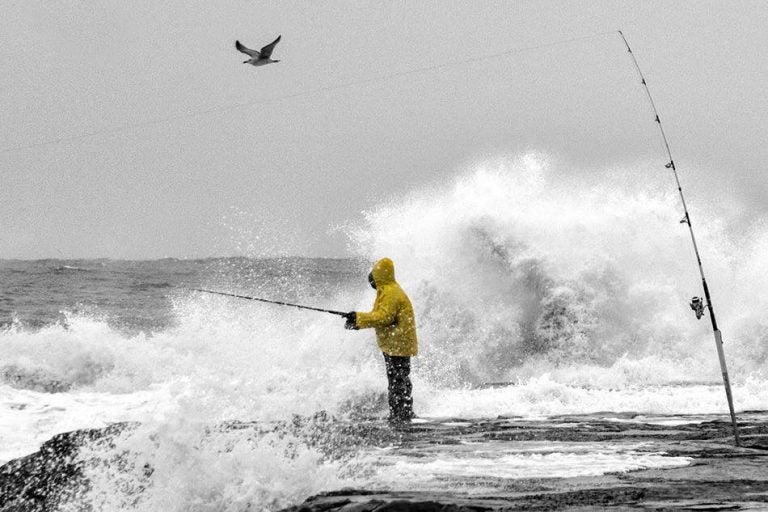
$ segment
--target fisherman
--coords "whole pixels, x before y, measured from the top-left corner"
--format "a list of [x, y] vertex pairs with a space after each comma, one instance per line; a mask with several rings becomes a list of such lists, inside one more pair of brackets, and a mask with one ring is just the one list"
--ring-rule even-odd
[[418, 350], [414, 311], [411, 303], [407, 295], [395, 280], [393, 261], [387, 257], [376, 262], [368, 276], [369, 283], [378, 292], [371, 312], [350, 312], [343, 316], [346, 320], [345, 328], [354, 330], [368, 328], [375, 328], [378, 345], [384, 356], [388, 381], [388, 399], [390, 411], [389, 422], [395, 424], [408, 423], [414, 416], [411, 397], [412, 385], [409, 377], [411, 357], [416, 356]]

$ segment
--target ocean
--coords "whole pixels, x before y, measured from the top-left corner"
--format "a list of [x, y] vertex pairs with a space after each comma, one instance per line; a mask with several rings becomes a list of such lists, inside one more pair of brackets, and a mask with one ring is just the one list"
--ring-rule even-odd
[[[312, 494], [341, 488], [430, 489], [435, 491], [492, 492], [495, 485], [524, 478], [560, 478], [689, 465], [691, 459], [638, 445], [527, 441], [441, 443], [441, 430], [492, 421], [513, 425], [548, 421], [567, 429], [573, 418], [666, 425], [729, 419], [712, 333], [707, 318], [697, 321], [687, 303], [701, 286], [673, 188], [553, 182], [539, 161], [529, 157], [474, 169], [454, 182], [367, 210], [361, 223], [348, 228], [352, 258], [245, 257], [138, 261], [50, 259], [0, 261], [0, 462], [29, 454], [56, 433], [123, 422], [138, 422], [111, 445], [94, 446], [88, 456], [104, 462], [89, 469], [90, 487], [77, 495], [78, 502], [106, 510], [276, 510], [297, 504]], [[722, 333], [738, 414], [768, 411], [768, 324], [763, 309], [766, 247], [759, 224], [747, 238], [729, 237], [715, 211], [693, 209]], [[345, 311], [369, 309], [375, 295], [365, 280], [372, 261], [386, 255], [395, 261], [397, 278], [412, 299], [416, 313], [421, 354], [413, 360], [414, 409], [432, 442], [405, 447], [380, 423], [387, 414], [385, 370], [371, 331], [346, 331], [339, 316], [196, 292], [202, 288]], [[313, 423], [337, 434], [369, 424], [372, 437], [333, 435], [319, 443]], [[118, 453], [134, 463], [114, 462]], [[482, 475], [484, 484], [467, 485]]]

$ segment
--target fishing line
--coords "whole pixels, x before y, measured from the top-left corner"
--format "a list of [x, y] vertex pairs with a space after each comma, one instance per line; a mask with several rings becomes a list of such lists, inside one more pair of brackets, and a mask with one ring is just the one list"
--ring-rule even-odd
[[740, 446], [740, 441], [737, 422], [735, 414], [731, 390], [723, 348], [722, 335], [717, 325], [715, 314], [701, 259], [688, 210], [670, 147], [654, 101], [644, 76], [636, 58], [623, 32], [619, 30], [618, 32], [624, 43], [638, 73], [654, 114], [667, 153], [668, 161], [664, 166], [672, 170], [684, 211], [684, 216], [680, 223], [687, 223], [701, 277], [706, 303], [704, 305], [699, 297], [694, 297], [690, 305], [696, 313], [698, 319], [703, 315], [703, 308], [708, 308], [717, 350], [733, 428], [736, 446]]
[[381, 75], [372, 78], [356, 80], [297, 92], [272, 98], [242, 103], [228, 105], [151, 120], [144, 122], [119, 126], [77, 135], [54, 138], [29, 144], [21, 145], [0, 149], [0, 154], [18, 151], [110, 134], [125, 132], [147, 127], [159, 125], [185, 119], [189, 119], [266, 103], [305, 96], [347, 88], [372, 84], [386, 81], [405, 76], [424, 73], [450, 67], [466, 65], [477, 62], [501, 58], [516, 54], [575, 43], [615, 34], [613, 30], [589, 35], [556, 41], [539, 45], [513, 49], [497, 53], [468, 58], [464, 60], [448, 62]]
[[285, 302], [254, 297], [223, 292], [195, 288], [194, 291], [225, 296], [244, 299], [261, 302], [278, 305], [293, 307], [306, 310], [328, 313], [340, 316], [345, 316], [349, 313], [340, 311], [326, 309], [290, 303]]

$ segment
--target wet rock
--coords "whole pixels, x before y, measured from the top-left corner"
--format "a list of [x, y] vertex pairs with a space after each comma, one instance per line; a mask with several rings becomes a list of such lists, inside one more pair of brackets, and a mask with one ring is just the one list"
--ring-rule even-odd
[[[300, 505], [285, 510], [282, 512], [489, 512], [495, 508], [478, 504], [463, 503], [428, 493], [420, 494], [386, 493], [375, 493], [363, 490], [349, 490], [326, 493], [310, 498]], [[340, 495], [346, 492], [349, 496]]]
[[[483, 488], [496, 489], [491, 495], [468, 495], [447, 487], [441, 493], [397, 490], [346, 489], [320, 494], [290, 508], [285, 512], [480, 512], [510, 510], [559, 510], [580, 511], [596, 509], [637, 510], [695, 510], [768, 509], [768, 423], [761, 414], [756, 420], [740, 421], [742, 447], [733, 446], [729, 422], [717, 421], [669, 426], [630, 422], [607, 421], [594, 416], [567, 416], [536, 421], [498, 419], [433, 421], [392, 429], [380, 420], [339, 420], [323, 413], [276, 424], [261, 424], [254, 422], [228, 422], [210, 428], [206, 435], [216, 435], [221, 431], [246, 430], [248, 435], [283, 432], [314, 447], [328, 459], [336, 461], [352, 456], [360, 450], [394, 445], [406, 448], [412, 455], [439, 450], [449, 452], [462, 444], [500, 440], [520, 442], [534, 441], [643, 445], [650, 442], [649, 451], [691, 458], [691, 465], [569, 478], [506, 478], [482, 476]], [[12, 461], [0, 467], [0, 512], [37, 512], [59, 510], [62, 504], [69, 502], [78, 510], [89, 510], [77, 494], [89, 490], [89, 482], [83, 477], [86, 462], [78, 458], [82, 446], [105, 443], [112, 447], [118, 435], [137, 424], [121, 423], [102, 429], [83, 430], [57, 435], [42, 445], [38, 452]], [[121, 468], [121, 450], [114, 450], [115, 458], [109, 461], [117, 470]], [[151, 482], [153, 468], [143, 467], [147, 482]], [[470, 483], [465, 477], [455, 488], [467, 488]], [[138, 497], [144, 490], [139, 486], [134, 492]]]
[[80, 430], [57, 435], [44, 443], [38, 452], [11, 461], [0, 467], [0, 512], [44, 512], [56, 510], [75, 493], [88, 485], [82, 475], [82, 463], [77, 458], [78, 451], [84, 444], [113, 436], [131, 426], [129, 423], [120, 423], [101, 429]]

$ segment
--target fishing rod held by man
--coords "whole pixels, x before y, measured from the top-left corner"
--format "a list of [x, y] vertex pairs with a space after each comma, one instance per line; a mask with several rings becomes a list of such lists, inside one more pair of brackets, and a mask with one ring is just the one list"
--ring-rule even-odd
[[223, 292], [203, 289], [194, 288], [193, 291], [226, 296], [250, 300], [273, 304], [298, 308], [308, 310], [333, 314], [339, 316], [346, 317], [348, 313], [344, 312], [308, 306], [260, 298]]

